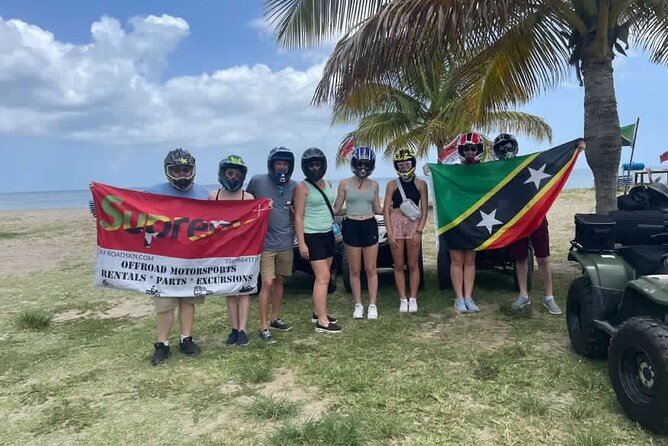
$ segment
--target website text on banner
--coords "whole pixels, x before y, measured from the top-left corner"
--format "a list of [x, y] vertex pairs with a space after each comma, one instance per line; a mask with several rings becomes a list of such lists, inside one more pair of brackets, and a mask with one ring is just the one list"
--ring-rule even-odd
[[259, 260], [268, 224], [270, 200], [266, 199], [239, 201], [214, 201], [180, 198], [121, 189], [98, 183], [91, 183], [91, 189], [98, 214], [96, 218], [97, 226], [97, 253], [94, 286], [137, 291], [159, 297], [184, 297], [191, 296], [248, 294], [256, 292], [260, 264]]
[[429, 164], [432, 178], [438, 233], [464, 241], [468, 250], [477, 250], [501, 248], [529, 235], [539, 226], [568, 178], [584, 143], [577, 139], [545, 151], [501, 161], [494, 161], [473, 165], [453, 165]]

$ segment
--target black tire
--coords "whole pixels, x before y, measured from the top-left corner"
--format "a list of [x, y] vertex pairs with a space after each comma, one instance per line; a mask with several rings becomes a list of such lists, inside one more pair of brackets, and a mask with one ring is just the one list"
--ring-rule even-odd
[[[527, 290], [529, 293], [532, 289], [532, 281], [534, 269], [534, 253], [533, 248], [529, 245], [528, 252], [528, 258], [527, 256], [528, 261], [527, 266], [528, 266], [527, 285]], [[514, 287], [519, 293], [519, 283], [517, 277], [517, 268], [515, 262], [513, 265], [513, 275]]]
[[330, 270], [330, 280], [328, 286], [328, 294], [332, 294], [336, 291], [337, 287], [337, 271], [336, 262], [333, 262], [331, 267]]
[[451, 258], [448, 250], [444, 248], [439, 248], [437, 259], [437, 268], [439, 289], [443, 290], [452, 288], [452, 285], [450, 273]]
[[567, 308], [566, 312], [569, 337], [574, 350], [579, 354], [592, 359], [604, 359], [607, 355], [609, 340], [609, 336], [595, 326], [594, 319], [601, 319], [603, 315], [595, 314], [593, 302], [594, 298], [590, 281], [588, 277], [582, 276], [573, 281], [568, 291], [567, 300]]
[[661, 434], [668, 434], [668, 326], [651, 317], [638, 317], [627, 320], [612, 340], [610, 347], [609, 372], [611, 381], [619, 403], [630, 418], [648, 429]]

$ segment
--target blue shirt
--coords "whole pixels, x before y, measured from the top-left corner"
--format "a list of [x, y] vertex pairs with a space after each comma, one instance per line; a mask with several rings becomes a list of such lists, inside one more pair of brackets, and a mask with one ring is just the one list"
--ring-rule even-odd
[[150, 187], [145, 191], [151, 193], [164, 195], [195, 199], [208, 199], [208, 190], [201, 186], [194, 183], [188, 190], [183, 191], [178, 189], [168, 182], [164, 182]]

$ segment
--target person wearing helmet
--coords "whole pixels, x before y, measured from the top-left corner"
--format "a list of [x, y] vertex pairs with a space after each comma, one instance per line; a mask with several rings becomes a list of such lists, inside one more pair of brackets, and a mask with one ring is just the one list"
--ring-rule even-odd
[[[218, 176], [219, 182], [222, 187], [215, 192], [209, 194], [209, 200], [251, 200], [255, 197], [242, 189], [247, 173], [247, 168], [242, 158], [237, 155], [230, 155], [219, 162]], [[249, 312], [249, 295], [232, 295], [226, 297], [227, 308], [232, 329], [225, 343], [226, 347], [242, 346], [246, 346], [249, 342], [246, 330], [246, 326]]]
[[374, 151], [368, 147], [356, 147], [353, 151], [350, 164], [353, 176], [340, 182], [336, 200], [333, 207], [335, 213], [340, 213], [345, 202], [346, 209], [346, 217], [343, 221], [342, 230], [346, 253], [349, 264], [349, 271], [350, 283], [355, 304], [353, 314], [353, 319], [362, 319], [364, 315], [364, 307], [361, 301], [361, 288], [360, 275], [363, 256], [369, 295], [369, 304], [367, 314], [367, 319], [378, 319], [378, 312], [376, 304], [378, 288], [378, 278], [376, 268], [378, 249], [378, 227], [375, 214], [382, 214], [379, 197], [379, 186], [377, 182], [369, 178], [375, 167], [376, 156]]
[[[457, 240], [451, 240], [446, 236], [448, 246], [451, 260], [450, 273], [452, 283], [455, 296], [454, 307], [457, 314], [480, 312], [480, 310], [472, 297], [475, 280], [475, 260], [476, 252], [473, 250], [466, 250], [456, 249], [457, 244]], [[479, 163], [484, 153], [483, 139], [480, 134], [473, 132], [467, 132], [459, 135], [456, 140], [457, 148], [461, 164], [466, 165], [471, 165]]]
[[[425, 226], [428, 212], [427, 183], [416, 177], [416, 161], [415, 152], [409, 148], [401, 148], [395, 152], [393, 162], [398, 178], [387, 183], [383, 207], [387, 233], [393, 258], [395, 283], [400, 299], [399, 312], [404, 313], [417, 313], [417, 293], [420, 281], [419, 260], [421, 249], [422, 234]], [[406, 295], [405, 275], [404, 271], [405, 259], [407, 259], [410, 289], [410, 296]]]
[[[543, 299], [543, 304], [550, 314], [555, 315], [561, 314], [561, 310], [555, 300], [553, 294], [552, 274], [549, 259], [550, 254], [549, 245], [549, 232], [547, 219], [545, 217], [539, 227], [528, 237], [516, 241], [507, 248], [510, 260], [515, 261], [519, 292], [519, 296], [511, 303], [511, 307], [516, 310], [527, 308], [532, 304], [528, 294], [528, 245], [530, 239], [538, 266], [540, 276], [544, 287], [545, 295]], [[520, 149], [518, 143], [514, 135], [503, 133], [494, 138], [493, 151], [496, 158], [500, 160], [506, 160], [515, 157]]]
[[323, 179], [327, 169], [327, 160], [325, 155], [319, 148], [309, 148], [302, 154], [301, 165], [305, 180], [297, 185], [294, 194], [294, 220], [300, 255], [304, 259], [309, 261], [315, 276], [312, 297], [315, 311], [312, 316], [312, 320], [315, 324], [315, 331], [319, 333], [337, 333], [341, 331], [341, 327], [336, 324], [336, 319], [327, 314], [327, 292], [330, 279], [330, 270], [335, 252], [335, 238], [333, 230], [334, 220], [332, 205], [335, 197], [330, 183]]
[[[269, 330], [288, 331], [293, 327], [281, 320], [280, 313], [284, 292], [284, 278], [292, 275], [293, 263], [294, 231], [292, 205], [294, 190], [298, 184], [290, 178], [294, 170], [295, 159], [293, 152], [284, 147], [276, 147], [270, 151], [267, 160], [267, 173], [254, 175], [249, 182], [246, 190], [257, 198], [270, 198], [272, 202], [268, 228], [261, 257], [261, 268], [262, 286], [259, 293], [260, 321], [259, 338], [266, 343], [276, 343], [275, 339]], [[271, 302], [271, 318], [269, 322], [269, 308]]]
[[[201, 352], [201, 348], [193, 341], [192, 335], [195, 313], [195, 305], [204, 302], [204, 297], [160, 297], [154, 299], [155, 306], [157, 339], [154, 345], [154, 351], [151, 362], [155, 365], [164, 362], [171, 354], [169, 338], [174, 318], [174, 309], [178, 307], [179, 320], [181, 331], [179, 348], [182, 353], [191, 356], [196, 356]], [[203, 187], [194, 183], [196, 168], [196, 160], [188, 151], [180, 148], [169, 151], [164, 160], [164, 171], [168, 181], [148, 188], [145, 192], [196, 199], [207, 199], [208, 191]]]

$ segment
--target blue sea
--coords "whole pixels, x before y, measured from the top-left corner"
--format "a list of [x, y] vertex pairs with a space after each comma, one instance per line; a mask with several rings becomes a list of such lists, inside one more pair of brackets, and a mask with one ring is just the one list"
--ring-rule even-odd
[[[83, 190], [55, 191], [23, 192], [13, 193], [0, 193], [0, 211], [13, 210], [38, 209], [55, 209], [78, 208], [86, 208], [91, 197], [90, 192], [87, 188]], [[594, 185], [592, 173], [589, 169], [574, 169], [565, 187], [567, 189], [588, 188], [592, 188]], [[394, 180], [394, 177], [390, 178], [375, 178], [379, 183], [381, 192], [384, 191], [388, 182]], [[210, 190], [216, 190], [220, 185], [204, 185]], [[333, 179], [332, 184], [336, 188], [338, 181]]]

